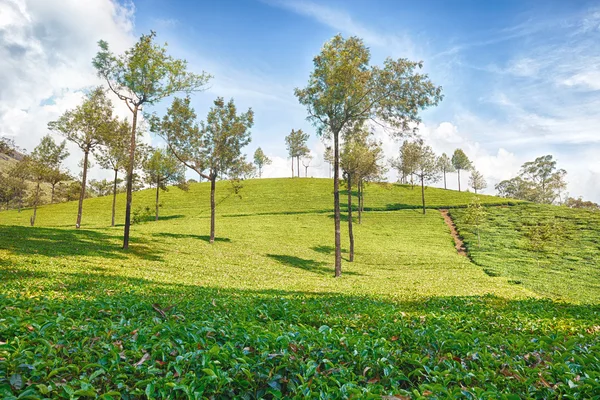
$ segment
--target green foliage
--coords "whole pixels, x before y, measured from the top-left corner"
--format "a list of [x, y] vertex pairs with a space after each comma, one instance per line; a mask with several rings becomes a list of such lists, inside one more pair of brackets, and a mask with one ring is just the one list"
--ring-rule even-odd
[[143, 168], [144, 170], [146, 182], [153, 186], [167, 191], [167, 186], [177, 184], [181, 187], [185, 187], [186, 186], [184, 166], [168, 151], [165, 149], [154, 149], [147, 160], [145, 160]]
[[185, 165], [205, 178], [210, 180], [222, 175], [226, 175], [235, 178], [246, 170], [247, 163], [241, 150], [250, 142], [250, 129], [253, 124], [253, 113], [251, 109], [244, 113], [238, 114], [233, 99], [226, 103], [222, 98], [217, 98], [208, 114], [206, 122], [197, 125], [195, 111], [191, 107], [189, 98], [181, 99], [175, 98], [171, 106], [163, 118], [152, 117], [152, 130], [164, 138], [173, 154]]
[[478, 171], [474, 169], [471, 172], [469, 180], [469, 185], [474, 191], [477, 195], [477, 192], [482, 190], [486, 188], [487, 187], [487, 183], [484, 178], [482, 174]]
[[465, 222], [465, 210], [455, 209], [451, 211], [457, 226], [473, 261], [495, 275], [507, 277], [523, 286], [550, 297], [573, 301], [597, 303], [600, 283], [597, 233], [600, 229], [600, 216], [593, 212], [546, 205], [523, 204], [510, 207], [487, 207], [487, 222], [480, 230], [486, 238], [486, 245], [480, 248], [474, 245], [477, 239], [475, 229]]
[[[348, 265], [343, 279], [330, 277], [332, 244], [330, 235], [331, 179], [264, 179], [246, 181], [245, 197], [219, 197], [223, 237], [212, 246], [208, 244], [208, 213], [195, 199], [208, 194], [208, 183], [192, 184], [189, 194], [174, 188], [165, 194], [164, 222], [133, 225], [136, 233], [129, 252], [119, 248], [120, 228], [107, 227], [110, 197], [85, 200], [98, 227], [76, 231], [62, 227], [61, 215], [74, 209], [72, 202], [40, 208], [40, 227], [34, 229], [16, 225], [24, 222], [18, 212], [2, 212], [0, 230], [0, 308], [0, 397], [61, 398], [89, 397], [136, 398], [212, 397], [217, 398], [380, 398], [393, 395], [409, 398], [508, 398], [522, 395], [531, 398], [592, 398], [598, 392], [600, 375], [598, 322], [600, 314], [597, 298], [584, 306], [536, 299], [536, 293], [508, 281], [519, 277], [490, 277], [455, 251], [441, 216], [434, 212], [422, 217], [416, 210], [374, 212], [357, 228], [361, 241], [358, 260]], [[371, 194], [374, 204], [383, 207], [401, 198], [409, 204], [415, 191], [400, 185], [372, 186]], [[438, 202], [453, 201], [462, 206], [472, 198], [471, 194], [427, 188]], [[153, 190], [135, 193], [137, 204], [152, 204]], [[499, 200], [484, 195], [482, 201]]]
[[455, 170], [451, 160], [446, 154], [447, 153], [443, 153], [439, 158], [438, 156], [437, 163], [438, 169], [444, 174], [448, 173], [455, 172]]
[[93, 60], [93, 64], [101, 78], [105, 79], [110, 89], [131, 108], [146, 104], [154, 104], [164, 98], [179, 92], [189, 93], [195, 91], [202, 90], [212, 77], [204, 72], [200, 74], [191, 73], [187, 71], [187, 61], [174, 58], [167, 54], [166, 44], [162, 46], [153, 42], [157, 35], [153, 31], [149, 34], [141, 36], [134, 46], [120, 55], [115, 55], [110, 51], [108, 42], [102, 40], [98, 42], [99, 51]]
[[462, 149], [456, 149], [453, 154], [451, 161], [454, 169], [458, 171], [463, 170], [469, 170], [472, 168], [472, 164], [470, 160], [467, 156]]
[[273, 162], [272, 161], [268, 156], [266, 156], [261, 147], [258, 147], [255, 152], [254, 155], [254, 164], [256, 165], [258, 172], [259, 178], [262, 177], [262, 172], [264, 165], [269, 165]]
[[510, 197], [545, 204], [552, 204], [560, 200], [560, 194], [566, 190], [566, 171], [562, 169], [557, 169], [556, 162], [551, 155], [546, 155], [535, 159], [534, 161], [523, 163], [519, 176], [499, 183], [495, 187], [501, 197]]
[[369, 130], [361, 129], [346, 138], [342, 150], [340, 160], [340, 165], [345, 172], [351, 176], [354, 185], [364, 181], [375, 181], [380, 180], [385, 171], [381, 161], [385, 158], [381, 143], [371, 138]]
[[401, 132], [409, 131], [411, 123], [419, 121], [418, 111], [437, 104], [442, 99], [441, 88], [432, 84], [427, 75], [416, 72], [422, 68], [422, 63], [402, 59], [394, 60], [389, 58], [385, 60], [383, 67], [369, 65], [371, 54], [361, 39], [354, 37], [344, 39], [341, 35], [337, 35], [324, 45], [320, 54], [314, 58], [314, 68], [306, 88], [294, 90], [301, 104], [307, 107], [309, 118], [314, 123], [320, 134], [337, 134], [349, 126], [360, 125], [370, 119], [375, 118], [387, 123]]
[[[213, 248], [207, 242], [207, 214], [195, 198], [208, 195], [208, 183], [191, 185], [189, 194], [174, 188], [165, 194], [164, 222], [133, 225], [137, 236], [128, 252], [118, 249], [120, 229], [106, 227], [110, 198], [86, 199], [86, 208], [93, 210], [97, 228], [77, 231], [61, 228], [62, 214], [71, 212], [72, 202], [40, 208], [40, 228], [32, 229], [15, 225], [25, 222], [17, 212], [3, 213], [0, 228], [0, 278], [4, 284], [0, 302], [0, 392], [5, 399], [20, 396], [68, 398], [86, 395], [117, 398], [194, 396], [196, 392], [206, 397], [341, 397], [380, 398], [384, 395], [456, 397], [463, 396], [498, 398], [517, 393], [534, 398], [565, 396], [591, 397], [598, 389], [598, 305], [577, 306], [528, 298], [536, 294], [508, 281], [519, 276], [491, 277], [454, 251], [440, 214], [431, 213], [424, 217], [412, 210], [372, 213], [359, 228], [362, 256], [348, 266], [343, 280], [330, 278], [330, 179], [267, 179], [246, 181], [245, 198], [220, 197], [223, 237]], [[419, 204], [408, 187], [372, 185], [371, 201], [382, 208], [399, 198]], [[460, 205], [468, 203], [471, 194], [428, 188], [430, 197]], [[135, 193], [138, 203], [149, 204], [154, 196], [152, 190]], [[482, 196], [482, 201], [499, 201], [492, 196]]]
[[88, 153], [94, 149], [102, 143], [106, 137], [113, 133], [117, 129], [116, 121], [113, 117], [113, 109], [112, 102], [108, 98], [102, 88], [98, 87], [89, 93], [81, 104], [72, 110], [68, 110], [55, 121], [48, 122], [48, 128], [53, 131], [62, 135], [68, 140], [76, 144], [84, 153]]
[[399, 177], [400, 183], [409, 183], [408, 177], [411, 176], [410, 183], [414, 184], [413, 176], [417, 169], [417, 164], [419, 159], [420, 149], [420, 144], [416, 141], [411, 141], [405, 140], [401, 146], [400, 149], [398, 158], [390, 160], [391, 166], [397, 170]]
[[293, 159], [295, 158], [302, 157], [309, 153], [309, 149], [306, 144], [309, 138], [309, 134], [302, 131], [301, 129], [297, 130], [292, 129], [291, 133], [285, 137], [286, 147], [287, 148], [289, 157]]
[[150, 221], [152, 218], [152, 209], [148, 206], [144, 206], [146, 207], [137, 207], [133, 210], [131, 223], [134, 224], [141, 224], [139, 223]]
[[556, 221], [536, 221], [525, 227], [523, 235], [528, 240], [527, 247], [534, 252], [541, 252], [550, 247], [555, 247], [560, 240], [563, 233], [562, 226]]
[[477, 235], [477, 240], [479, 248], [481, 244], [480, 235], [480, 228], [485, 222], [487, 212], [479, 200], [479, 198], [475, 197], [471, 201], [466, 210], [464, 214], [464, 222], [474, 228]]

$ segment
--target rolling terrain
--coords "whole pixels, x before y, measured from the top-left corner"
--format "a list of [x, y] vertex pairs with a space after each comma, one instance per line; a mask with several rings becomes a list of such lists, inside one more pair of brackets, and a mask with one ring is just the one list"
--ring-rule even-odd
[[[356, 241], [355, 263], [344, 261], [342, 278], [333, 278], [332, 184], [330, 179], [249, 179], [237, 195], [226, 181], [217, 183], [217, 242], [208, 244], [209, 194], [208, 183], [192, 184], [188, 192], [173, 187], [161, 195], [161, 218], [133, 225], [131, 249], [121, 250], [122, 226], [110, 227], [111, 197], [85, 199], [82, 229], [75, 231], [76, 202], [40, 207], [35, 228], [28, 227], [30, 210], [0, 212], [0, 387], [0, 398], [61, 398], [369, 398], [552, 398], [590, 398], [600, 393], [600, 300], [597, 290], [597, 250], [592, 233], [598, 222], [589, 222], [589, 232], [567, 244], [574, 248], [584, 240], [586, 250], [572, 250], [566, 265], [549, 252], [553, 267], [534, 270], [531, 254], [513, 236], [512, 223], [538, 208], [490, 196], [478, 196], [491, 212], [482, 248], [473, 250], [471, 227], [461, 222], [462, 211], [474, 194], [426, 188], [427, 214], [420, 213], [420, 189], [402, 185], [371, 184], [366, 188], [364, 220], [354, 226]], [[458, 255], [439, 208], [449, 208], [468, 247], [469, 257]], [[154, 190], [134, 193], [134, 208], [154, 207]], [[593, 221], [568, 210], [559, 210], [568, 221]], [[117, 222], [123, 219], [124, 197], [118, 196]], [[346, 227], [343, 223], [343, 250], [348, 247]]]

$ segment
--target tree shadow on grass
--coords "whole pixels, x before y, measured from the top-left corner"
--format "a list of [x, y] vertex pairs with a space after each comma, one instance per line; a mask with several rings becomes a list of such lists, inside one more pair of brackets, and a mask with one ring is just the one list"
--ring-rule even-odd
[[[155, 215], [153, 214], [151, 215], [145, 216], [138, 224], [165, 221], [176, 219], [184, 218], [185, 216], [186, 215], [179, 214], [175, 215], [159, 216], [159, 220], [157, 221], [155, 219]], [[122, 227], [125, 225], [121, 223], [122, 224], [115, 224], [116, 227]]]
[[[210, 242], [210, 236], [208, 235], [183, 234], [174, 233], [161, 232], [153, 234], [153, 236], [161, 237], [165, 237], [179, 239], [185, 239], [187, 238], [192, 239], [196, 239], [201, 240], [206, 242]], [[215, 242], [227, 242], [227, 243], [231, 242], [231, 239], [223, 237], [215, 237]]]
[[[400, 376], [410, 387], [424, 391], [440, 373], [452, 374], [457, 364], [441, 361], [440, 343], [451, 343], [452, 356], [467, 361], [475, 376], [489, 375], [487, 382], [506, 393], [536, 390], [531, 397], [548, 398], [553, 394], [543, 385], [531, 385], [539, 380], [538, 362], [556, 365], [573, 375], [566, 365], [576, 352], [585, 363], [584, 367], [593, 373], [598, 371], [592, 351], [583, 351], [596, 343], [596, 328], [600, 305], [576, 305], [536, 299], [510, 300], [489, 296], [442, 297], [404, 301], [369, 296], [337, 293], [309, 293], [287, 290], [205, 287], [182, 283], [163, 283], [145, 279], [105, 274], [65, 273], [58, 271], [46, 272], [46, 280], [34, 275], [16, 285], [9, 281], [10, 291], [0, 293], [0, 307], [4, 320], [0, 338], [8, 351], [13, 351], [24, 366], [36, 364], [36, 369], [21, 368], [22, 382], [32, 380], [34, 384], [14, 390], [15, 398], [27, 389], [31, 394], [39, 384], [48, 385], [59, 379], [73, 387], [81, 379], [92, 380], [96, 369], [88, 367], [105, 354], [122, 352], [120, 365], [107, 370], [103, 379], [96, 381], [100, 391], [120, 390], [120, 382], [132, 387], [141, 381], [157, 382], [165, 376], [155, 373], [163, 364], [176, 363], [177, 357], [196, 359], [209, 351], [216, 361], [212, 368], [224, 373], [233, 369], [242, 357], [252, 371], [255, 390], [266, 391], [272, 386], [271, 365], [289, 354], [296, 360], [280, 370], [300, 383], [314, 359], [323, 359], [323, 348], [342, 360], [343, 375], [334, 371], [335, 377], [356, 379], [356, 388], [373, 389], [364, 377], [364, 365], [377, 364], [378, 351], [399, 355], [393, 376], [378, 375], [385, 386], [397, 388]], [[187, 373], [186, 385], [203, 388], [205, 396], [219, 396], [225, 390], [237, 399], [249, 390], [240, 380], [232, 379], [221, 385], [206, 386], [205, 375]], [[474, 383], [472, 378], [458, 375], [445, 387], [457, 394], [465, 385]], [[470, 362], [471, 354], [524, 354], [517, 357]], [[58, 369], [54, 379], [38, 372], [42, 367], [49, 370], [58, 365], [74, 365], [80, 372]], [[47, 296], [26, 296], [19, 289], [23, 284], [44, 291]], [[523, 379], [507, 381], [505, 374], [488, 372], [498, 370], [517, 371]], [[319, 386], [332, 392], [339, 389], [336, 381], [322, 380]], [[585, 398], [590, 398], [595, 387], [588, 384], [573, 389], [572, 394], [587, 386]], [[173, 383], [163, 397], [179, 398]], [[531, 357], [534, 366], [523, 368], [523, 358]], [[289, 343], [281, 344], [280, 337], [293, 336]], [[266, 353], [276, 360], [265, 363]], [[285, 391], [282, 397], [293, 397], [294, 393]], [[219, 353], [213, 351], [214, 347], [228, 349]], [[432, 374], [426, 365], [437, 368]], [[0, 269], [0, 281], [6, 275]]]
[[[280, 263], [290, 267], [299, 268], [307, 271], [325, 275], [333, 275], [334, 271], [332, 267], [324, 267], [329, 264], [327, 263], [309, 259], [305, 259], [295, 256], [283, 255], [267, 254], [267, 257], [274, 259]], [[349, 271], [344, 271], [344, 275], [363, 275], [357, 272]]]
[[80, 256], [92, 256], [109, 258], [126, 259], [131, 255], [150, 261], [161, 261], [160, 251], [152, 247], [147, 240], [134, 236], [130, 240], [130, 248], [124, 251], [121, 247], [120, 237], [93, 230], [32, 227], [14, 226], [0, 226], [0, 247], [18, 255], [41, 255], [49, 257]]

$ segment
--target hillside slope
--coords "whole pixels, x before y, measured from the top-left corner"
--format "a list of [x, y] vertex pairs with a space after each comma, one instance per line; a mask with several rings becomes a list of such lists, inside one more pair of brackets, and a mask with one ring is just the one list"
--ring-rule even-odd
[[[237, 195], [228, 181], [216, 182], [217, 215], [244, 215], [328, 212], [333, 210], [332, 180], [313, 178], [277, 178], [273, 179], [254, 179], [243, 181], [243, 187]], [[191, 184], [189, 191], [185, 192], [175, 187], [160, 193], [161, 212], [163, 216], [178, 216], [198, 218], [208, 217], [210, 213], [209, 201], [210, 191], [209, 182]], [[407, 185], [389, 184], [368, 184], [365, 193], [365, 210], [391, 210], [420, 208], [421, 204], [421, 192], [419, 187]], [[70, 226], [75, 222], [77, 211], [77, 201], [41, 207], [38, 211], [37, 220], [40, 226]], [[466, 206], [475, 195], [471, 193], [428, 187], [426, 191], [426, 206], [433, 209]], [[109, 223], [112, 204], [112, 196], [84, 200], [83, 226], [94, 227], [104, 227]], [[155, 192], [152, 188], [134, 193], [133, 209], [148, 207], [154, 210]], [[0, 224], [28, 225], [29, 221], [29, 213], [25, 211], [21, 214], [13, 212], [0, 213]], [[478, 195], [482, 202], [488, 204], [511, 204], [516, 202], [492, 196]], [[124, 221], [125, 195], [119, 193], [117, 203], [117, 221]], [[342, 200], [342, 209], [346, 209], [346, 204]]]
[[[460, 233], [463, 237], [472, 260], [491, 276], [503, 276], [536, 292], [557, 299], [595, 303], [600, 302], [600, 214], [596, 212], [539, 204], [523, 204], [508, 208], [496, 207], [489, 208], [486, 220], [481, 229], [481, 245], [478, 245], [473, 229], [465, 223], [465, 210], [456, 209], [451, 211]], [[545, 243], [542, 251], [532, 251], [525, 234], [530, 226], [540, 223], [550, 223], [557, 228], [559, 237], [555, 240]]]
[[[433, 398], [592, 398], [600, 388], [600, 327], [600, 306], [592, 302], [584, 306], [541, 299], [539, 294], [505, 276], [492, 276], [455, 251], [448, 227], [437, 210], [410, 209], [420, 204], [419, 191], [399, 186], [368, 186], [365, 206], [386, 210], [366, 213], [361, 224], [355, 224], [356, 261], [344, 261], [342, 278], [333, 278], [333, 234], [331, 180], [312, 179], [247, 180], [240, 199], [230, 193], [226, 182], [218, 185], [217, 242], [208, 244], [208, 185], [193, 185], [188, 193], [172, 188], [163, 198], [162, 219], [133, 225], [130, 250], [121, 250], [122, 226], [110, 228], [110, 197], [85, 200], [83, 229], [74, 230], [75, 203], [41, 207], [38, 217], [41, 226], [26, 227], [29, 211], [0, 212], [0, 397], [4, 399], [29, 398], [213, 398], [217, 399], [302, 398]], [[463, 206], [470, 202], [471, 194], [427, 188], [432, 206]], [[152, 205], [154, 191], [136, 192], [134, 207]], [[342, 249], [346, 255], [347, 236], [344, 224]], [[484, 197], [489, 204], [500, 199]]]

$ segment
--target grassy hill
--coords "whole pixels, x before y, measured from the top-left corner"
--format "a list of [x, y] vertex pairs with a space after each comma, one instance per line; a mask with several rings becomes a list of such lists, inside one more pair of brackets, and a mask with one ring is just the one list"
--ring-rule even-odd
[[[427, 188], [428, 214], [419, 213], [420, 191], [403, 185], [370, 185], [366, 190], [364, 223], [355, 226], [356, 262], [344, 262], [342, 279], [333, 278], [333, 234], [331, 181], [326, 179], [267, 179], [246, 181], [238, 198], [225, 181], [217, 185], [217, 243], [209, 245], [208, 184], [194, 184], [188, 193], [172, 188], [162, 196], [162, 220], [133, 225], [131, 250], [120, 250], [122, 227], [109, 228], [111, 198], [86, 199], [82, 230], [73, 230], [77, 204], [68, 203], [42, 207], [38, 212], [39, 227], [27, 227], [29, 212], [0, 212], [0, 308], [0, 397], [59, 398], [343, 398], [482, 398], [555, 397], [588, 398], [600, 391], [600, 310], [597, 295], [572, 296], [571, 302], [555, 302], [533, 285], [518, 284], [510, 271], [494, 274], [456, 253], [448, 227], [436, 208], [465, 206], [473, 194]], [[134, 195], [134, 208], [153, 205], [154, 191], [141, 191]], [[484, 195], [485, 204], [501, 204], [504, 200]], [[123, 197], [119, 197], [119, 217], [122, 221]]]

